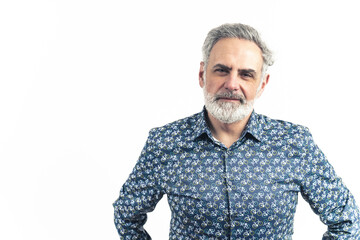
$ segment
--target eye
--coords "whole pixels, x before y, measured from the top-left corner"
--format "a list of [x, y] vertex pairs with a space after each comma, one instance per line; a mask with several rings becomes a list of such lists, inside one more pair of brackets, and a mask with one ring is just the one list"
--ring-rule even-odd
[[253, 75], [249, 73], [242, 73], [242, 76], [247, 77], [253, 77]]
[[253, 72], [249, 71], [241, 71], [240, 74], [241, 77], [244, 78], [248, 79], [251, 78], [251, 79], [255, 78], [255, 76]]
[[218, 68], [214, 70], [214, 72], [220, 75], [224, 75], [228, 73], [229, 71], [226, 69], [222, 68]]

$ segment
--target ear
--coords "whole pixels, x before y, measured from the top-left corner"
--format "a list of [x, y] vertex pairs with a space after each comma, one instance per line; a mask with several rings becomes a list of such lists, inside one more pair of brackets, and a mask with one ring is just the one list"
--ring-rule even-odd
[[200, 62], [199, 77], [199, 84], [201, 88], [203, 88], [205, 84], [204, 73], [205, 69], [204, 68], [204, 62], [202, 62], [204, 61]]
[[269, 81], [270, 76], [271, 75], [267, 74], [266, 75], [264, 78], [263, 83], [262, 81], [261, 86], [258, 91], [256, 95], [256, 98], [259, 98], [262, 94], [265, 88]]

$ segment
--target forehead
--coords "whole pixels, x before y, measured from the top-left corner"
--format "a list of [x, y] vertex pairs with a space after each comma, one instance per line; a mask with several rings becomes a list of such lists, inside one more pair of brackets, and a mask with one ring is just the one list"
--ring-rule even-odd
[[235, 66], [239, 67], [240, 66], [248, 68], [253, 68], [258, 69], [262, 67], [263, 59], [261, 50], [255, 43], [248, 40], [235, 38], [226, 38], [218, 41], [213, 47], [210, 53], [209, 60], [209, 65], [213, 65], [221, 63], [227, 65]]

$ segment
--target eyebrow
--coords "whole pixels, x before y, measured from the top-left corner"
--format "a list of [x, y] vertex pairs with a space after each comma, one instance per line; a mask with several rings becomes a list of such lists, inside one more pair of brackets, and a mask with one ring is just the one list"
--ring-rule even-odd
[[[248, 73], [256, 74], [256, 71], [253, 69], [239, 69], [238, 72], [239, 74]], [[213, 66], [213, 69], [215, 69], [219, 67], [225, 70], [230, 71], [232, 70], [232, 68], [227, 66], [223, 64], [217, 64]]]
[[232, 69], [232, 68], [227, 66], [223, 64], [217, 64], [213, 66], [213, 69], [218, 68], [219, 68], [219, 67], [228, 71], [231, 71]]
[[256, 71], [252, 69], [239, 69], [238, 72], [241, 73], [251, 73], [256, 75]]

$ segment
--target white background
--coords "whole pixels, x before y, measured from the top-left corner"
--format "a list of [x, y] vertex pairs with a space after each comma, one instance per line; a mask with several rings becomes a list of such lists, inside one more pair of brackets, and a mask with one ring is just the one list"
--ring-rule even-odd
[[[225, 1], [182, 1], [38, 0], [3, 0], [0, 4], [0, 218], [0, 239], [12, 240], [25, 239], [47, 240], [118, 239], [114, 225], [112, 203], [116, 200], [121, 186], [134, 166], [150, 129], [201, 111], [203, 104], [202, 94], [197, 77], [203, 40], [210, 29], [226, 22], [242, 22], [256, 27], [275, 54], [276, 62], [270, 69], [270, 83], [256, 106], [256, 110], [273, 118], [282, 119], [309, 126], [316, 141], [360, 203], [359, 144], [359, 76], [360, 36], [359, 31], [360, 15], [357, 1], [290, 1], [286, 0], [270, 1], [239, 0]], [[320, 239], [326, 228], [299, 195], [299, 206], [296, 214], [294, 240]], [[170, 214], [165, 197], [150, 215], [146, 228], [155, 240], [168, 238]]]

